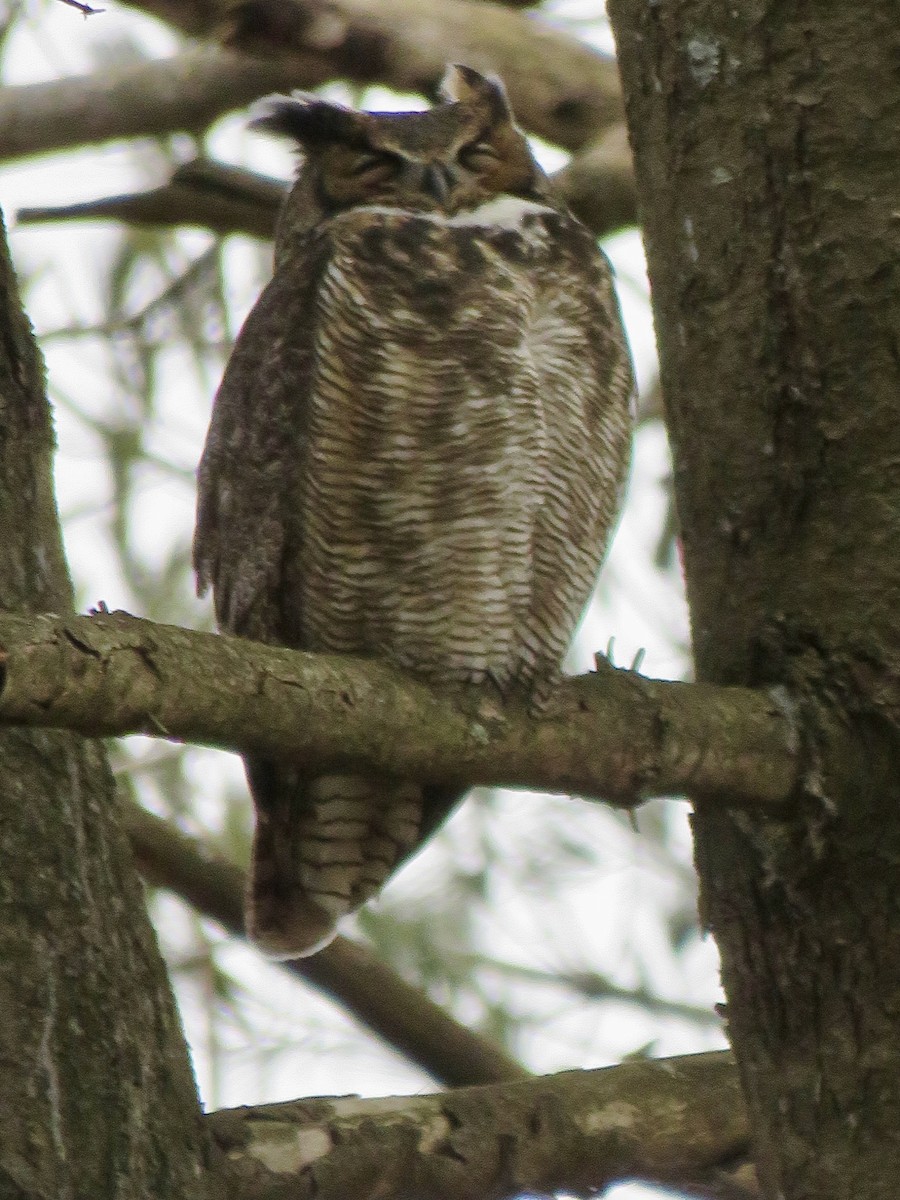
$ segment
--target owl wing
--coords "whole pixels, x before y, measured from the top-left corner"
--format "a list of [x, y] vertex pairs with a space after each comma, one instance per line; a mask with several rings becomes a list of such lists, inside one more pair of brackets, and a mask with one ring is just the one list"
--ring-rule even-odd
[[545, 471], [554, 484], [544, 490], [542, 503], [536, 513], [532, 542], [533, 587], [528, 612], [523, 618], [524, 653], [536, 653], [539, 678], [551, 676], [561, 663], [574, 630], [592, 591], [620, 508], [630, 455], [634, 384], [631, 362], [608, 262], [591, 234], [578, 222], [564, 214], [555, 232], [553, 265], [545, 270], [539, 305], [542, 316], [532, 332], [534, 365], [545, 402], [547, 438]]
[[319, 239], [309, 238], [266, 286], [239, 334], [215, 400], [211, 422], [198, 473], [198, 502], [193, 554], [199, 594], [212, 587], [218, 623], [223, 630], [251, 639], [303, 648], [300, 591], [293, 577], [302, 559], [302, 509], [300, 486], [307, 436], [309, 382], [313, 364], [315, 296], [326, 250]]
[[[323, 247], [312, 237], [283, 262], [243, 324], [216, 396], [209, 430], [198, 472], [198, 503], [193, 555], [199, 593], [212, 587], [217, 620], [222, 630], [259, 641], [304, 648], [301, 607], [302, 592], [297, 575], [302, 561], [303, 517], [299, 488], [307, 440], [306, 431], [313, 356], [315, 297], [322, 265]], [[292, 765], [249, 754], [243, 760], [257, 816], [246, 904], [251, 931], [260, 913], [289, 906], [296, 891], [296, 854], [306, 795], [300, 771]], [[296, 917], [308, 932], [306, 942], [315, 943], [328, 927], [314, 908]]]
[[[220, 628], [251, 639], [303, 649], [316, 649], [303, 626], [304, 524], [303, 484], [308, 443], [309, 402], [313, 386], [318, 289], [329, 249], [326, 238], [312, 237], [283, 260], [243, 326], [219, 389], [198, 476], [198, 506], [193, 558], [200, 592], [212, 587]], [[247, 927], [256, 941], [277, 958], [309, 953], [331, 938], [337, 916], [363, 902], [452, 808], [458, 792], [401, 783], [368, 785], [354, 777], [334, 776], [313, 780], [300, 766], [248, 754], [244, 762], [257, 816], [247, 899]]]

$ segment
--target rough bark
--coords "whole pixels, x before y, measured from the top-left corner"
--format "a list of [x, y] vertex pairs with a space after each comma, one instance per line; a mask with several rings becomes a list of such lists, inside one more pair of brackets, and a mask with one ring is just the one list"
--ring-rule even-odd
[[[40, 1200], [180, 1198], [197, 1195], [205, 1138], [179, 1020], [147, 918], [127, 843], [117, 826], [114, 784], [99, 746], [66, 732], [22, 728], [0, 731], [0, 842], [2, 853], [0, 903], [0, 1196]], [[23, 314], [0, 226], [0, 610], [35, 608], [68, 611], [72, 603], [51, 485], [52, 429], [43, 391], [42, 367]]]
[[540, 720], [530, 717], [523, 704], [501, 707], [495, 693], [474, 693], [455, 703], [381, 662], [300, 652], [156, 624], [121, 613], [102, 613], [89, 617], [0, 617], [0, 723], [63, 727], [94, 736], [140, 733], [280, 757], [323, 770], [354, 767], [452, 786], [515, 785], [594, 796], [628, 807], [650, 796], [690, 792], [750, 807], [778, 806], [790, 800], [798, 779], [798, 750], [793, 718], [780, 693], [647, 679], [601, 660], [595, 673], [559, 683]]
[[673, 454], [699, 677], [721, 684], [783, 685], [795, 701], [808, 756], [807, 795], [794, 814], [753, 821], [705, 802], [697, 807], [695, 830], [705, 916], [721, 950], [732, 1040], [746, 1092], [766, 1195], [790, 1200], [885, 1200], [896, 1196], [900, 1169], [900, 948], [896, 903], [900, 888], [900, 747], [898, 739], [900, 548], [900, 352], [897, 335], [900, 288], [898, 25], [892, 7], [762, 2], [726, 6], [709, 0], [666, 4], [610, 0], [636, 160]]

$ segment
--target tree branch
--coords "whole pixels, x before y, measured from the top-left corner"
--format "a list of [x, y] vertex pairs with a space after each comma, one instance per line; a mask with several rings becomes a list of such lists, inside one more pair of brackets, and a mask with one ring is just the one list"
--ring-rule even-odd
[[152, 190], [109, 197], [63, 206], [18, 210], [16, 220], [21, 224], [62, 220], [85, 220], [112, 219], [138, 225], [157, 226], [197, 226], [221, 235], [238, 232], [265, 240], [273, 238], [278, 213], [288, 188], [283, 182], [248, 170], [205, 159], [196, 159], [177, 168], [168, 182]]
[[[5, 88], [0, 93], [0, 160], [134, 136], [201, 131], [224, 112], [243, 107], [264, 94], [293, 86], [297, 74], [284, 66], [247, 58], [215, 49], [201, 48], [167, 59], [108, 69], [89, 75]], [[325, 81], [322, 76], [306, 86], [316, 86]]]
[[105, 9], [99, 8], [95, 8], [86, 3], [80, 2], [80, 0], [62, 0], [63, 3], [78, 10], [85, 18], [92, 15], [97, 15], [105, 11]]
[[558, 1191], [592, 1194], [626, 1178], [692, 1188], [707, 1196], [759, 1196], [755, 1189], [736, 1191], [734, 1167], [748, 1152], [748, 1130], [734, 1062], [728, 1052], [718, 1052], [654, 1061], [637, 1061], [602, 1070], [570, 1072], [516, 1083], [464, 1089], [437, 1095], [368, 1100], [349, 1098], [309, 1100], [215, 1112], [206, 1119], [221, 1156], [216, 1165], [223, 1194], [238, 1194], [245, 1200], [270, 1200], [287, 1194], [321, 1200], [414, 1195], [502, 1200], [524, 1193], [544, 1195]]
[[708, 1026], [721, 1028], [721, 1018], [713, 1007], [677, 1001], [660, 995], [646, 986], [634, 988], [623, 987], [601, 973], [593, 971], [577, 971], [567, 972], [546, 970], [500, 960], [488, 960], [472, 955], [472, 965], [504, 978], [509, 978], [571, 990], [587, 1001], [618, 1001], [644, 1009], [647, 1013], [673, 1017]]
[[597, 673], [561, 682], [540, 721], [513, 703], [502, 709], [493, 694], [466, 694], [461, 707], [379, 661], [310, 654], [140, 620], [123, 613], [101, 613], [92, 617], [0, 616], [0, 723], [64, 727], [92, 737], [139, 733], [300, 761], [318, 770], [363, 770], [461, 787], [477, 784], [524, 786], [586, 794], [628, 807], [652, 795], [684, 793], [718, 804], [776, 806], [789, 800], [798, 780], [800, 754], [787, 700], [763, 691], [653, 680], [603, 664]]
[[434, 95], [448, 62], [462, 62], [481, 70], [500, 72], [519, 121], [528, 129], [557, 144], [577, 150], [624, 117], [616, 62], [533, 15], [527, 16], [496, 4], [466, 0], [252, 0], [244, 3], [225, 3], [220, 35], [228, 46], [246, 52], [295, 60], [302, 69], [309, 60], [329, 66], [330, 75], [365, 84], [382, 82], [397, 90]]
[[[310, 0], [299, 6], [288, 58], [267, 46], [258, 58], [210, 47], [194, 48], [172, 58], [104, 70], [100, 73], [4, 89], [0, 97], [0, 160], [125, 137], [200, 131], [225, 112], [241, 108], [268, 92], [315, 87], [338, 77], [365, 83], [380, 83], [399, 90], [434, 93], [448, 58], [499, 72], [507, 84], [519, 121], [534, 133], [576, 150], [623, 120], [616, 64], [583, 44], [526, 15], [474, 0], [445, 0], [427, 5], [417, 0], [330, 2]], [[234, 36], [258, 44], [244, 31]], [[136, 5], [151, 12], [160, 5]], [[212, 31], [211, 11], [205, 29]]]
[[[285, 1185], [284, 1175], [267, 1176], [260, 1168], [272, 1165], [273, 1143], [282, 1138], [289, 1155], [284, 1167], [299, 1174], [304, 1147], [329, 1147], [328, 1163], [310, 1167], [316, 1187], [324, 1186], [323, 1196], [365, 1196], [371, 1193], [348, 1177], [353, 1162], [375, 1179], [386, 1146], [403, 1134], [419, 1148], [412, 1155], [404, 1140], [405, 1161], [416, 1172], [452, 1167], [453, 1146], [445, 1147], [446, 1163], [421, 1135], [440, 1121], [463, 1119], [479, 1148], [471, 1173], [461, 1166], [449, 1196], [479, 1194], [482, 1180], [476, 1174], [500, 1142], [484, 1135], [494, 1108], [504, 1108], [512, 1100], [521, 1116], [525, 1104], [537, 1115], [537, 1159], [545, 1171], [567, 1169], [573, 1139], [583, 1126], [597, 1126], [583, 1153], [590, 1172], [617, 1170], [656, 1182], [674, 1182], [706, 1200], [759, 1200], [753, 1170], [745, 1159], [740, 1111], [733, 1106], [736, 1087], [727, 1055], [716, 1054], [671, 1060], [676, 1070], [702, 1071], [702, 1089], [688, 1087], [696, 1113], [684, 1109], [679, 1124], [662, 1124], [665, 1095], [657, 1085], [669, 1070], [668, 1061], [632, 1063], [621, 1068], [535, 1080], [535, 1089], [510, 1093], [505, 1089], [469, 1089], [444, 1096], [337, 1104], [316, 1101], [216, 1113], [209, 1118], [214, 1139], [233, 1166], [219, 1167], [245, 1200], [263, 1200]], [[362, 1023], [441, 1082], [455, 1086], [517, 1080], [527, 1072], [489, 1041], [460, 1024], [363, 946], [341, 937], [314, 957], [278, 965], [334, 998]], [[236, 866], [210, 856], [202, 844], [129, 801], [123, 805], [124, 823], [140, 870], [149, 883], [170, 889], [235, 936], [244, 936], [242, 914], [243, 874]], [[632, 1125], [630, 1152], [644, 1153], [643, 1174], [627, 1164], [621, 1146], [600, 1148], [605, 1108], [608, 1141], [616, 1142], [614, 1119], [633, 1091], [643, 1109], [649, 1095], [654, 1108], [639, 1118], [658, 1130], [649, 1149], [639, 1124]], [[715, 1147], [695, 1142], [694, 1118], [698, 1112], [702, 1122], [719, 1119], [724, 1111]], [[664, 1169], [664, 1138], [685, 1140]], [[547, 1094], [556, 1097], [553, 1123], [539, 1116], [549, 1108]], [[563, 1135], [560, 1146], [545, 1144]], [[326, 1181], [316, 1173], [327, 1165]], [[227, 1185], [216, 1177], [213, 1190]], [[498, 1133], [509, 1134], [508, 1121]]]
[[[20, 224], [50, 221], [112, 219], [139, 225], [160, 226], [199, 226], [221, 235], [238, 232], [264, 239], [272, 238], [278, 213], [287, 188], [281, 181], [247, 170], [200, 157], [177, 168], [168, 182], [152, 190], [97, 199], [64, 206], [22, 209], [16, 215]], [[570, 164], [553, 177], [558, 194], [599, 238], [637, 220], [634, 180], [624, 126], [617, 126], [600, 142], [572, 160]]]
[[[206, 36], [216, 25], [223, 13], [231, 4], [233, 0], [122, 0], [123, 6], [150, 14], [189, 35], [196, 36]], [[499, 3], [506, 7], [517, 9], [536, 9], [544, 0], [478, 0], [479, 3]]]
[[[284, 182], [245, 169], [198, 158], [177, 168], [169, 182], [153, 190], [98, 199], [64, 206], [19, 210], [17, 218], [20, 224], [69, 219], [114, 219], [142, 225], [196, 225], [220, 234], [239, 232], [264, 239], [272, 238], [280, 205], [287, 191]], [[559, 196], [599, 238], [637, 221], [633, 171], [624, 126], [619, 125], [552, 177]]]
[[[364, 946], [341, 936], [315, 956], [278, 965], [337, 1000], [343, 1008], [400, 1052], [431, 1074], [436, 1080], [452, 1086], [515, 1079], [528, 1075], [523, 1067], [488, 1040], [458, 1023], [419, 989], [405, 981]], [[243, 918], [244, 874], [237, 866], [209, 855], [202, 844], [132, 802], [123, 803], [123, 819], [141, 874], [152, 884], [169, 889], [235, 936], [245, 937]]]
[[638, 223], [637, 197], [631, 152], [625, 125], [621, 123], [610, 127], [599, 139], [576, 154], [564, 168], [552, 177], [557, 191], [580, 220], [600, 237]]

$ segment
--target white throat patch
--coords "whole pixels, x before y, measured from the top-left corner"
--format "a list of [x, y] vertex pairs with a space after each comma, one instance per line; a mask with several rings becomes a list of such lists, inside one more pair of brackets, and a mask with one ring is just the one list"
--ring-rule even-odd
[[348, 210], [334, 218], [337, 222], [343, 219], [355, 219], [360, 213], [410, 217], [449, 227], [468, 227], [521, 229], [525, 217], [529, 215], [557, 215], [557, 210], [539, 202], [510, 195], [500, 195], [492, 198], [476, 208], [462, 211], [450, 216], [440, 212], [418, 211], [398, 206], [382, 205], [367, 205]]
[[460, 212], [444, 220], [450, 226], [489, 226], [515, 229], [520, 228], [524, 217], [530, 214], [554, 214], [555, 210], [545, 204], [512, 195], [501, 195], [495, 197], [474, 209]]

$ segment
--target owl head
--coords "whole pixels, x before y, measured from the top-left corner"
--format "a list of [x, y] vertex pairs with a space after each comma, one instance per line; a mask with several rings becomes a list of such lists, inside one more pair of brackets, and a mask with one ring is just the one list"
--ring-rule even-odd
[[323, 217], [361, 206], [389, 206], [415, 212], [459, 213], [505, 195], [537, 199], [547, 196], [548, 182], [514, 121], [504, 87], [497, 77], [487, 77], [468, 67], [456, 65], [448, 67], [440, 88], [441, 102], [425, 112], [359, 112], [307, 95], [271, 98], [252, 125], [293, 138], [304, 156], [295, 191], [291, 223], [295, 232], [300, 222], [297, 201], [306, 209], [310, 227]]

